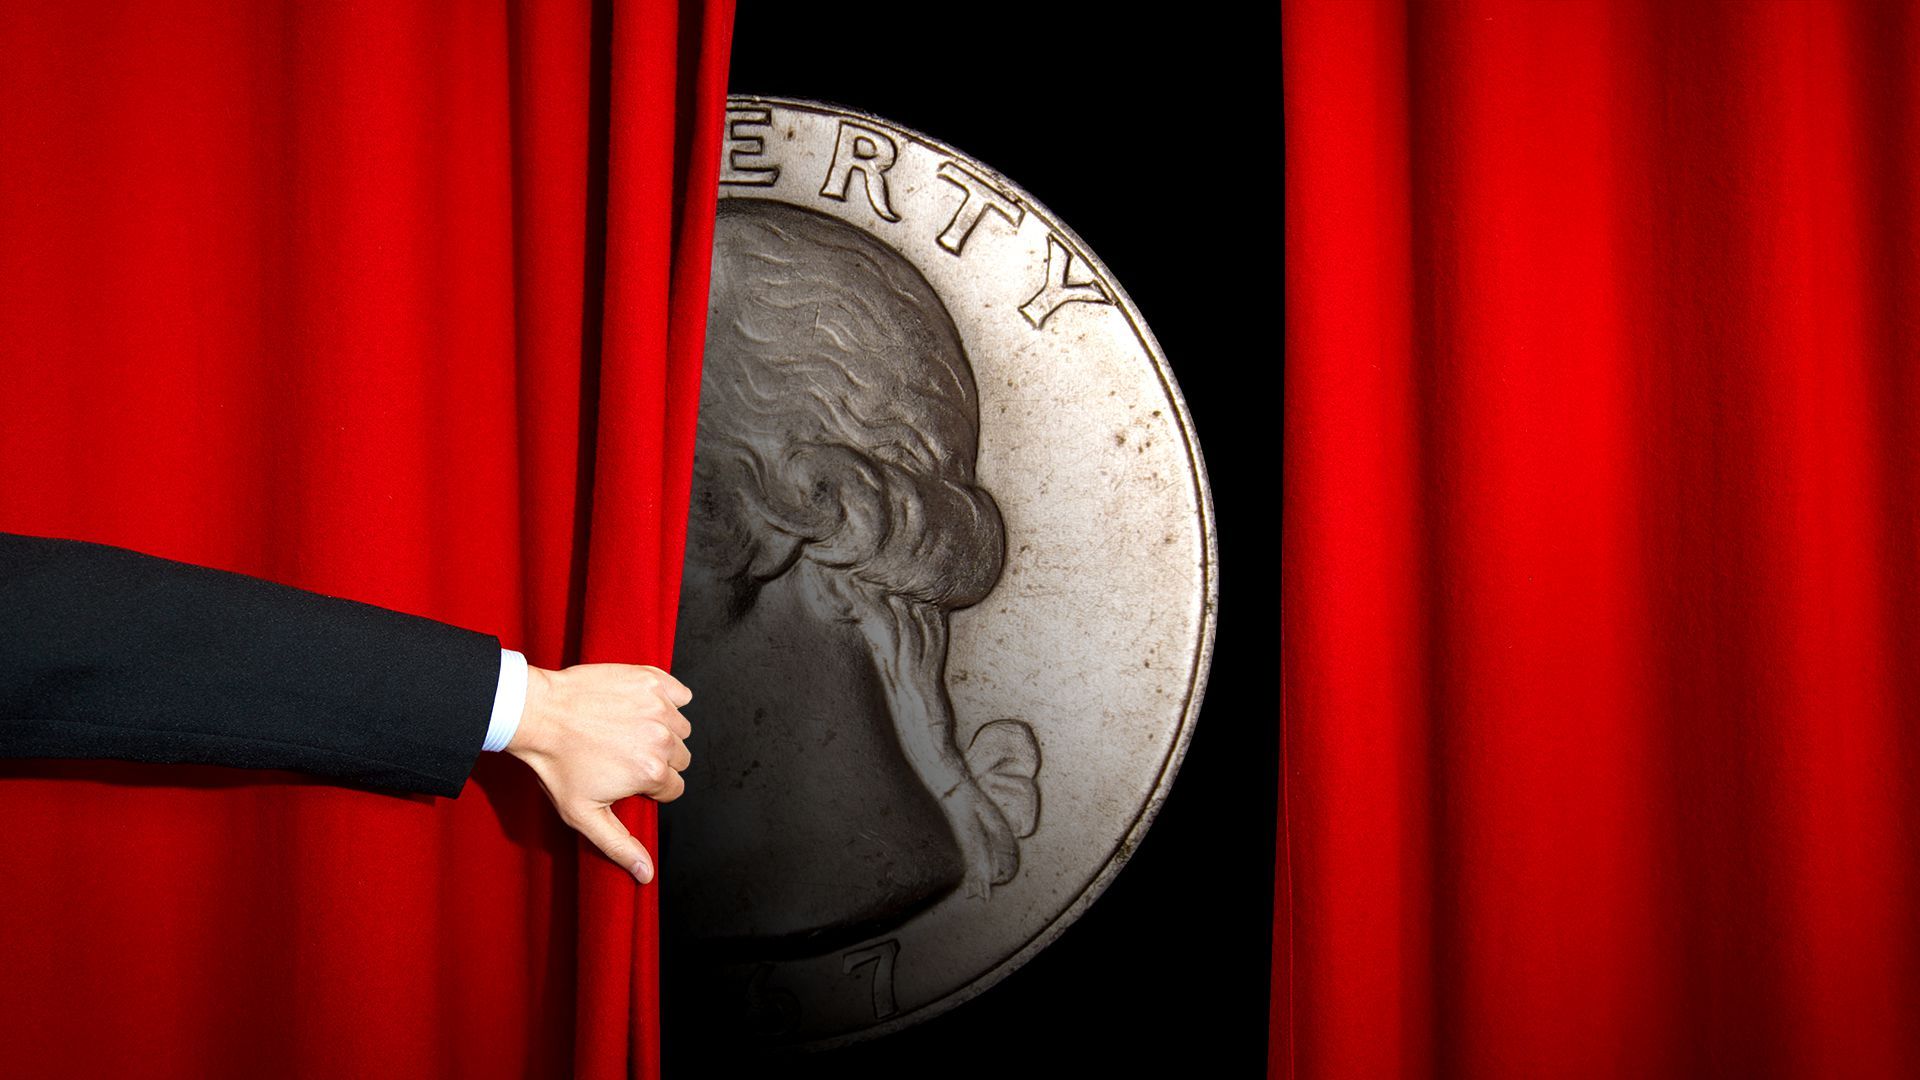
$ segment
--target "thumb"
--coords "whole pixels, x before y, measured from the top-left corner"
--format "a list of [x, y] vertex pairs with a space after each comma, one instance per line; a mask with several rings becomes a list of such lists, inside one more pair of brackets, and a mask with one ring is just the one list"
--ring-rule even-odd
[[575, 827], [590, 842], [610, 859], [630, 871], [641, 884], [649, 883], [654, 875], [653, 863], [644, 846], [628, 832], [609, 805], [601, 805], [581, 816]]

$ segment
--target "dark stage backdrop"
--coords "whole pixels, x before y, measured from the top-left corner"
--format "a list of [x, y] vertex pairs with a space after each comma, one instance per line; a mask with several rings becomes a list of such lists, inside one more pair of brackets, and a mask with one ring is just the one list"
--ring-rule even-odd
[[[1181, 1075], [1202, 1066], [1208, 1076], [1258, 1075], [1265, 1059], [1276, 770], [1281, 198], [1277, 9], [1236, 13], [1161, 5], [1123, 16], [1074, 4], [1036, 4], [1003, 11], [936, 7], [910, 18], [904, 5], [748, 3], [737, 14], [730, 88], [736, 92], [818, 98], [871, 112], [950, 143], [1021, 184], [1085, 239], [1143, 311], [1187, 397], [1213, 487], [1219, 536], [1220, 603], [1212, 674], [1186, 760], [1154, 825], [1109, 890], [1058, 940], [984, 995], [898, 1035], [809, 1058], [799, 1073], [840, 1078]], [[672, 1018], [669, 1004], [668, 1067], [677, 1076], [699, 1076], [700, 1041]]]
[[[544, 667], [577, 660], [669, 663], [687, 506], [730, 4], [686, 2], [264, 4], [225, 2], [0, 5], [0, 530], [103, 541], [437, 618], [497, 635]], [[484, 755], [459, 799], [411, 798], [330, 786], [296, 774], [116, 763], [7, 761], [0, 777], [0, 1073], [9, 1076], [658, 1076], [657, 897], [562, 826], [529, 770], [504, 755]], [[654, 804], [628, 799], [621, 816], [651, 845]]]
[[1920, 9], [1910, 3], [1358, 3], [1300, 0], [1285, 5], [1288, 331], [1284, 661], [1290, 901], [1277, 912], [1275, 1076], [1920, 1076], [1920, 646]]

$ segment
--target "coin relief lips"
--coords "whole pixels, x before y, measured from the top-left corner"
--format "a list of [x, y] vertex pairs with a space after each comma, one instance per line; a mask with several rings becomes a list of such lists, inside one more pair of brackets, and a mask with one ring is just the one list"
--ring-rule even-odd
[[1161, 351], [1125, 293], [1080, 238], [1002, 175], [946, 145], [873, 116], [808, 101], [734, 96], [726, 118], [697, 446], [673, 671], [702, 694], [701, 752], [686, 771], [689, 796], [661, 807], [666, 970], [665, 1006], [732, 1051], [822, 1048], [883, 1035], [961, 1005], [1045, 948], [1098, 897], [1140, 841], [1172, 782], [1197, 714], [1211, 652], [1217, 590], [1212, 508], [1192, 423]]

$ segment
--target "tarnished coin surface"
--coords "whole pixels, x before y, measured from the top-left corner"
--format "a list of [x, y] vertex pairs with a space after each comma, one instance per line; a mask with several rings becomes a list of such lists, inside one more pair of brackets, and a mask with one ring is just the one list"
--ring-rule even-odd
[[878, 118], [812, 102], [736, 96], [728, 106], [698, 438], [673, 671], [696, 692], [686, 796], [661, 808], [668, 1009], [724, 1048], [822, 1048], [901, 1029], [976, 996], [1050, 943], [1102, 892], [1132, 852], [1172, 782], [1199, 706], [1212, 644], [1216, 564], [1210, 496], [1190, 420], [1162, 353], [1127, 296], [1080, 238], [1002, 175], [946, 145]]

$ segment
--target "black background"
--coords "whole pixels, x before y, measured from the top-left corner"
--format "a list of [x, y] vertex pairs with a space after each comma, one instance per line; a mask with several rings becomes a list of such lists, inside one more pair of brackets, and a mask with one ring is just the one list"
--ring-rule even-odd
[[[1282, 193], [1278, 6], [1156, 5], [1152, 16], [1120, 16], [1120, 4], [930, 5], [912, 17], [897, 5], [749, 2], [737, 10], [730, 81], [732, 91], [816, 99], [863, 110], [944, 141], [1011, 178], [1081, 236], [1136, 303], [1161, 344], [1194, 418], [1214, 496], [1220, 570], [1216, 646], [1203, 707], [1183, 766], [1145, 840], [1105, 893], [1055, 943], [974, 1000], [896, 1034], [767, 1069], [786, 1076], [1003, 1078], [1065, 1071], [1126, 1076], [1182, 1072], [1208, 1076], [1260, 1076], [1266, 1052], [1277, 766]], [[707, 1076], [708, 1036], [669, 1008], [664, 1047], [669, 1077]], [[663, 990], [672, 999], [671, 947]]]

